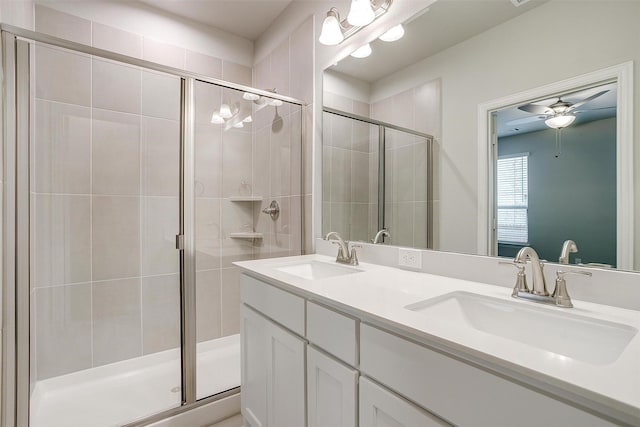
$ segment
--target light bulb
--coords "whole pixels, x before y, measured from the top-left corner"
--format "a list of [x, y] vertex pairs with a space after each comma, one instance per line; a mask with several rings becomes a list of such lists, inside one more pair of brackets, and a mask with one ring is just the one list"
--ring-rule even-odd
[[375, 13], [372, 8], [370, 0], [352, 0], [350, 10], [347, 19], [348, 23], [354, 26], [364, 26], [369, 24], [374, 21], [375, 17]]
[[225, 122], [224, 120], [218, 111], [214, 111], [211, 118], [211, 123], [216, 124], [222, 124]]
[[250, 115], [246, 117], [243, 120], [244, 123], [249, 123], [253, 122], [252, 116]]
[[243, 95], [243, 99], [247, 100], [248, 101], [254, 101], [259, 99], [261, 97], [258, 95], [253, 93], [245, 92]]
[[545, 122], [546, 125], [551, 128], [558, 129], [564, 128], [572, 124], [576, 117], [572, 114], [560, 114], [547, 119]]
[[344, 39], [337, 12], [333, 7], [327, 14], [323, 22], [321, 36], [320, 34], [319, 41], [320, 43], [326, 45], [337, 45], [341, 43]]
[[370, 44], [365, 44], [351, 53], [351, 56], [357, 58], [365, 58], [371, 55], [372, 51]]
[[225, 119], [231, 118], [232, 117], [232, 113], [230, 108], [228, 104], [222, 104], [220, 108], [220, 116]]
[[391, 28], [379, 37], [380, 40], [387, 42], [391, 42], [396, 41], [402, 38], [403, 37], [405, 32], [402, 23]]
[[234, 128], [243, 128], [244, 126], [243, 122], [241, 121], [233, 125]]

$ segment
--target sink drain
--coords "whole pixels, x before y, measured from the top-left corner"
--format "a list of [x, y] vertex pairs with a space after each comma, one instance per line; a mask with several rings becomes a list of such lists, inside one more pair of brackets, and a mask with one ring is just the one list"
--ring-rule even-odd
[[173, 393], [177, 393], [181, 391], [181, 387], [179, 386], [177, 386], [170, 389], [172, 390], [169, 390]]

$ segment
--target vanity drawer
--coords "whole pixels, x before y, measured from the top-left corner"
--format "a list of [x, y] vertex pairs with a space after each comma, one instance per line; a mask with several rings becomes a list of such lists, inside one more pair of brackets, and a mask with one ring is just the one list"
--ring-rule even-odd
[[305, 332], [305, 304], [304, 299], [282, 290], [271, 285], [244, 274], [242, 274], [240, 279], [241, 289], [241, 301], [246, 304], [289, 329], [304, 338]]
[[365, 324], [360, 325], [360, 371], [440, 417], [458, 426], [501, 426], [516, 425], [520, 427], [557, 426], [613, 426], [614, 424], [550, 397], [458, 360], [436, 351]]
[[357, 366], [358, 361], [357, 352], [357, 324], [356, 320], [338, 313], [330, 309], [311, 302], [307, 302], [307, 339], [314, 344], [329, 353], [352, 366]]

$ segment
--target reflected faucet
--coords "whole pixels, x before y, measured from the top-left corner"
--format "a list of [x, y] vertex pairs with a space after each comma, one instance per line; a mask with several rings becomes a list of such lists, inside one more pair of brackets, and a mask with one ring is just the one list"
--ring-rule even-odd
[[349, 249], [348, 242], [345, 242], [337, 232], [330, 232], [326, 235], [325, 240], [329, 241], [332, 237], [336, 239], [330, 241], [333, 243], [339, 245], [338, 253], [336, 258], [336, 262], [355, 266], [359, 265], [359, 263], [356, 252], [355, 247], [363, 247], [360, 245], [352, 245], [351, 252]]
[[578, 252], [578, 250], [577, 246], [573, 240], [566, 240], [563, 244], [561, 252], [559, 259], [559, 263], [562, 264], [569, 264], [569, 254]]
[[386, 228], [382, 228], [384, 229], [379, 230], [372, 241], [373, 244], [378, 244], [383, 243], [383, 238], [386, 237], [391, 237], [390, 234]]
[[532, 293], [541, 296], [548, 296], [549, 294], [546, 288], [546, 284], [543, 271], [543, 263], [541, 262], [537, 253], [532, 247], [523, 247], [517, 254], [514, 260], [517, 263], [524, 263], [527, 259], [531, 260], [533, 274]]

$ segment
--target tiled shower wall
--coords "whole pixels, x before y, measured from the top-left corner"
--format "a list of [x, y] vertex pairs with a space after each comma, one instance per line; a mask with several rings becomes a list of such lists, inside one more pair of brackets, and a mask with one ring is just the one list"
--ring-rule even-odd
[[[425, 248], [427, 244], [427, 153], [425, 140], [405, 133], [388, 129], [386, 133], [385, 174], [385, 223], [389, 227], [391, 235], [389, 242], [394, 245]], [[433, 239], [434, 247], [438, 247], [439, 237], [439, 195], [437, 186], [439, 171], [438, 159], [441, 123], [440, 80], [435, 80], [394, 95], [371, 103], [371, 118], [424, 133], [434, 136], [433, 152], [434, 156], [433, 173], [434, 180], [433, 209]]]
[[32, 334], [35, 358], [35, 378], [42, 379], [176, 347], [179, 342], [179, 260], [174, 241], [178, 228], [179, 199], [180, 85], [177, 78], [54, 48], [37, 46], [34, 53], [35, 79], [32, 164], [32, 295], [33, 313]]
[[[322, 232], [335, 231], [348, 240], [369, 241], [377, 233], [378, 202], [378, 126], [323, 112], [323, 193]], [[323, 104], [328, 107], [366, 117], [370, 116], [370, 104], [326, 91], [323, 95]]]

